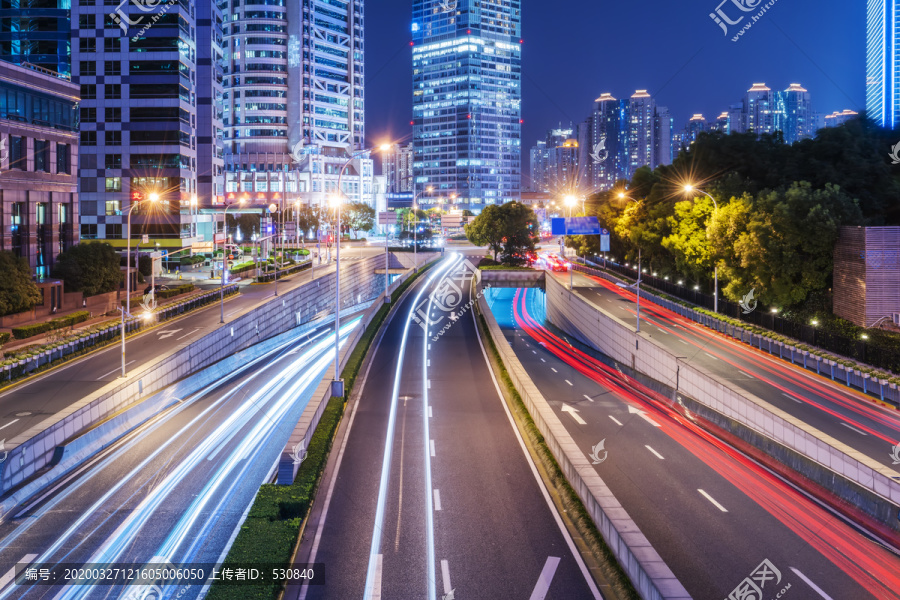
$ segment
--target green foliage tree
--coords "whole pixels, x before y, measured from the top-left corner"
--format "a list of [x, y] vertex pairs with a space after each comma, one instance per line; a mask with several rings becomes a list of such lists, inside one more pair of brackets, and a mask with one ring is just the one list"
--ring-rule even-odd
[[320, 224], [320, 217], [318, 212], [309, 206], [302, 206], [296, 211], [295, 220], [298, 224], [300, 231], [303, 233], [304, 247], [306, 235], [311, 231], [318, 231]]
[[465, 232], [468, 240], [476, 246], [487, 246], [492, 253], [495, 261], [498, 255], [503, 248], [503, 238], [505, 234], [505, 224], [500, 205], [489, 204], [482, 211], [472, 222], [465, 226]]
[[468, 240], [477, 246], [487, 246], [493, 254], [495, 262], [501, 252], [505, 263], [510, 264], [521, 262], [519, 256], [526, 251], [534, 250], [538, 231], [537, 219], [532, 209], [520, 203], [512, 202], [500, 205], [487, 205], [473, 222], [467, 225], [465, 229]]
[[57, 262], [53, 270], [53, 276], [63, 280], [66, 285], [67, 291], [80, 291], [86, 296], [91, 296], [116, 290], [120, 286], [123, 276], [120, 266], [121, 261], [119, 256], [110, 244], [103, 243], [82, 243], [59, 255]]
[[41, 299], [41, 295], [36, 285], [32, 279], [32, 273], [27, 261], [23, 258], [16, 257], [13, 253], [3, 250], [0, 254], [0, 315], [6, 315], [31, 310]]
[[355, 239], [360, 231], [371, 231], [375, 224], [376, 210], [367, 204], [356, 202], [349, 205], [346, 210], [346, 218], [349, 228], [353, 233]]

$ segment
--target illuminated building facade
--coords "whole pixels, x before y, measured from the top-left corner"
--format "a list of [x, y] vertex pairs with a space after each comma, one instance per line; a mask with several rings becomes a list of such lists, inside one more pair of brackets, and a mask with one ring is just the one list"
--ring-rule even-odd
[[867, 7], [866, 87], [866, 102], [867, 116], [881, 126], [893, 129], [900, 124], [900, 77], [897, 72], [900, 53], [900, 14], [895, 0], [868, 0]]

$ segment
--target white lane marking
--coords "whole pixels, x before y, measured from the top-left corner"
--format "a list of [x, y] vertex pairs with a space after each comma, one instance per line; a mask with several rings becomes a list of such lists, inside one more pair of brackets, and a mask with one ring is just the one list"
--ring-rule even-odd
[[551, 369], [554, 373], [558, 373], [558, 372], [555, 368], [551, 367]]
[[548, 593], [552, 581], [560, 561], [560, 557], [548, 557], [529, 600], [544, 600]]
[[571, 414], [571, 415], [576, 422], [583, 425], [587, 423], [577, 414], [579, 411], [573, 407], [567, 405], [563, 405], [561, 409], [562, 412]]
[[688, 342], [687, 342], [683, 340], [679, 339], [678, 341], [686, 345], [689, 345]]
[[433, 418], [432, 406], [429, 406], [428, 408], [428, 412], [429, 418]]
[[698, 492], [702, 495], [720, 510], [723, 512], [727, 512], [729, 511], [719, 503], [706, 492], [702, 489], [698, 489]]
[[[511, 428], [519, 444], [521, 450], [530, 468], [535, 481], [571, 554], [574, 558], [589, 590], [595, 600], [604, 600], [567, 528], [563, 523], [559, 513], [540, 475], [520, 433], [502, 393], [498, 380], [491, 367], [486, 350], [480, 336], [476, 336], [486, 365], [499, 400], [504, 410]], [[470, 311], [474, 326], [478, 327], [474, 311]]]
[[198, 331], [200, 331], [200, 328], [195, 328], [194, 330], [187, 334], [178, 338], [176, 338], [176, 341], [180, 341], [180, 340], [190, 336], [197, 332]]
[[369, 597], [370, 600], [380, 600], [382, 591], [382, 580], [383, 558], [383, 554], [378, 554], [376, 561], [374, 581], [372, 593]]
[[789, 394], [783, 392], [782, 395], [798, 403], [803, 403], [802, 400], [800, 400]]
[[434, 440], [430, 440], [430, 452], [432, 457], [436, 457], [435, 444]]
[[739, 370], [740, 373], [745, 376], [749, 378], [753, 378], [755, 377], [743, 371]]
[[426, 362], [426, 366], [429, 367], [430, 367], [430, 359], [427, 359]]
[[791, 572], [792, 571], [825, 600], [833, 600], [831, 597], [815, 584], [807, 577], [797, 569], [793, 567], [790, 567]]
[[707, 352], [704, 352], [705, 355], [714, 360], [718, 360], [717, 358]]
[[656, 422], [651, 418], [642, 410], [629, 405], [628, 410], [630, 414], [638, 414], [639, 416], [650, 424], [655, 427], [660, 427], [660, 424]]
[[531, 346], [527, 343], [526, 342], [526, 347], [530, 347]]
[[867, 436], [868, 436], [868, 434], [846, 423], [842, 422], [840, 424], [848, 428], [849, 429], [854, 431], [862, 435]]
[[[0, 578], [0, 591], [14, 580], [16, 572], [16, 565], [12, 565], [14, 566]], [[39, 554], [27, 554], [15, 564], [23, 563], [28, 564], [36, 558]]]
[[[101, 380], [110, 375], [121, 371], [121, 366], [103, 375], [96, 379], [96, 381], [97, 381]], [[136, 362], [136, 360], [133, 360], [125, 364], [126, 367]]]
[[427, 385], [428, 389], [431, 389], [431, 383], [430, 378], [427, 382]]
[[617, 425], [622, 426], [623, 424], [614, 417], [610, 415], [609, 418], [614, 421]]
[[583, 397], [592, 402], [594, 402], [594, 399], [586, 395], [583, 395]]
[[0, 429], [2, 429], [11, 425], [20, 420], [20, 419], [17, 418], [2, 426]]
[[430, 350], [431, 348], [431, 344], [428, 344], [428, 349]]
[[664, 461], [664, 457], [651, 447], [649, 445], [645, 445], [646, 448], [658, 458]]
[[565, 381], [568, 385], [573, 386], [572, 382], [568, 381], [570, 380], [565, 380]]
[[541, 361], [546, 363], [546, 360], [542, 358], [541, 357]]
[[434, 499], [434, 510], [439, 511], [441, 510], [441, 502], [440, 497], [439, 490], [435, 488], [433, 491]]
[[441, 566], [442, 578], [444, 590], [444, 595], [448, 594], [452, 591], [449, 570], [449, 565], [447, 560], [441, 560]]
[[535, 350], [532, 350], [533, 354], [537, 354]]

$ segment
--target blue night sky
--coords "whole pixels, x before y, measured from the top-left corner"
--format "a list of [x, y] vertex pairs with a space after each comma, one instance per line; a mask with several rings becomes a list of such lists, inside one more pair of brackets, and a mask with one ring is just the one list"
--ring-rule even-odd
[[[772, 89], [786, 89], [790, 83], [800, 83], [811, 92], [814, 110], [827, 114], [847, 108], [859, 111], [865, 106], [865, 2], [840, 0], [779, 0], [735, 43], [709, 17], [721, 0], [646, 1], [523, 0], [523, 168], [527, 170], [526, 152], [550, 127], [584, 120], [598, 95], [607, 91], [617, 98], [629, 97], [636, 89], [647, 89], [661, 105], [669, 107], [678, 131], [697, 111], [710, 120], [741, 99], [753, 82], [764, 82]], [[412, 0], [369, 0], [366, 4], [367, 136], [369, 146], [389, 139], [405, 142], [411, 140], [411, 69], [410, 28]], [[733, 20], [742, 14], [729, 1], [722, 7]], [[732, 31], [746, 24], [748, 17]], [[757, 0], [742, 0], [753, 5]]]

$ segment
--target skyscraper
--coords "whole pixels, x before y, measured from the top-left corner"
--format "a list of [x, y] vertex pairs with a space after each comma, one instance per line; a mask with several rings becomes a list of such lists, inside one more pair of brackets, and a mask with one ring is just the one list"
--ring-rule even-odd
[[778, 120], [775, 94], [763, 83], [755, 83], [747, 92], [744, 99], [744, 115], [746, 131], [756, 133], [757, 135], [774, 133], [777, 129]]
[[[235, 0], [223, 0], [224, 9], [232, 21], [225, 28], [226, 69], [225, 78], [225, 145], [226, 195], [247, 198], [258, 204], [300, 201], [313, 206], [326, 204], [328, 196], [337, 192], [339, 172], [349, 157], [364, 148], [364, 33], [363, 0], [332, 2], [286, 2], [282, 0], [256, 0], [252, 3]], [[374, 161], [364, 153], [350, 164], [340, 184], [349, 200], [375, 204]]]
[[161, 3], [150, 8], [122, 1], [118, 7], [87, 1], [72, 6], [72, 22], [81, 25], [72, 31], [73, 73], [81, 88], [81, 141], [79, 174], [82, 238], [120, 239], [126, 237], [126, 213], [133, 199], [160, 197], [151, 213], [141, 208], [132, 220], [133, 233], [147, 233], [155, 237], [190, 238], [191, 230], [190, 216], [181, 213], [195, 198], [201, 206], [209, 206], [216, 195], [221, 194], [221, 147], [221, 36], [222, 14], [213, 0], [198, 0], [195, 4]]
[[585, 122], [583, 140], [581, 146], [581, 160], [584, 165], [586, 187], [590, 190], [607, 190], [614, 186], [619, 175], [623, 148], [622, 140], [623, 112], [621, 103], [609, 93], [605, 93], [595, 100], [597, 104], [595, 109]]
[[630, 179], [638, 168], [652, 165], [654, 154], [654, 127], [655, 103], [646, 90], [637, 90], [631, 97], [626, 106], [624, 128], [625, 161], [623, 174], [625, 178]]
[[776, 115], [780, 122], [776, 124], [777, 129], [783, 132], [785, 143], [790, 144], [814, 136], [816, 131], [815, 122], [815, 116], [812, 110], [809, 92], [799, 84], [791, 84], [788, 89], [777, 94], [777, 106]]
[[900, 15], [896, 0], [868, 0], [867, 11], [866, 86], [866, 100], [867, 116], [883, 127], [894, 128], [900, 124], [900, 91], [897, 72], [900, 55]]
[[413, 0], [413, 110], [416, 193], [432, 185], [438, 193], [456, 193], [458, 207], [478, 211], [486, 205], [519, 200], [521, 169], [521, 13], [519, 0], [504, 2], [461, 2], [457, 0]]
[[386, 180], [386, 193], [404, 193], [412, 191], [413, 185], [412, 179], [413, 175], [413, 148], [411, 143], [405, 146], [393, 145], [390, 150], [382, 153], [382, 173]]

